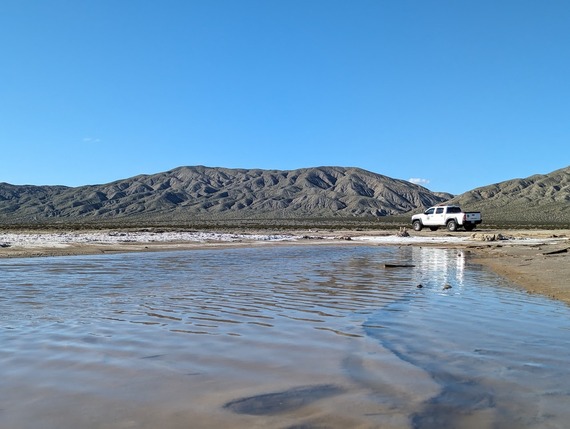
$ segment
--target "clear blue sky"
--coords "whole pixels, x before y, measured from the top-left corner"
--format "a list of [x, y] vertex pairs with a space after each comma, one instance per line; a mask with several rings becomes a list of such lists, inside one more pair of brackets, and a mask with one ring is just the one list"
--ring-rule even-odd
[[188, 164], [237, 168], [291, 169], [325, 165], [354, 166], [399, 179], [421, 179], [430, 190], [458, 193], [500, 181], [552, 171], [570, 165], [570, 1], [487, 0], [469, 1], [445, 0], [156, 0], [1, 0], [0, 7], [0, 143], [2, 157], [0, 181], [16, 184], [61, 184], [73, 186], [108, 182], [142, 173], [151, 174]]

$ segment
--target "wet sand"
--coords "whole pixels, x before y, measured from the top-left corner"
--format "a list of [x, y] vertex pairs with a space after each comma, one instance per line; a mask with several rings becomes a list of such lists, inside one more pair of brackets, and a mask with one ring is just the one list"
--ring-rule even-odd
[[[541, 294], [570, 304], [570, 230], [494, 230], [484, 229], [471, 232], [424, 231], [420, 232], [408, 231], [410, 237], [398, 237], [398, 231], [360, 231], [300, 230], [281, 235], [266, 231], [244, 234], [197, 233], [200, 237], [189, 240], [185, 234], [156, 234], [151, 238], [130, 233], [106, 232], [97, 231], [90, 233], [22, 233], [0, 234], [0, 258], [18, 258], [140, 252], [259, 246], [336, 244], [399, 245], [435, 246], [445, 248], [461, 248], [468, 252], [471, 261], [485, 266], [531, 293]], [[101, 240], [101, 235], [110, 237], [127, 236], [124, 240]], [[14, 242], [14, 236], [26, 236], [23, 240]], [[57, 238], [66, 236], [64, 240]]]
[[[481, 264], [491, 269], [498, 274], [508, 279], [531, 293], [541, 294], [570, 304], [570, 240], [566, 239], [556, 243], [548, 244], [538, 244], [527, 246], [523, 246], [514, 244], [506, 245], [497, 244], [488, 246], [484, 246], [473, 249], [474, 257], [473, 261]], [[570, 233], [565, 235], [570, 238]]]

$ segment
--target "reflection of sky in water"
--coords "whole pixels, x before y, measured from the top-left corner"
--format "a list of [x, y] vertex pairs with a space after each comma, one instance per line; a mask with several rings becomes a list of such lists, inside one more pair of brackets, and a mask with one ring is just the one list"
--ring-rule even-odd
[[[315, 394], [329, 413], [343, 415], [344, 427], [385, 418], [398, 411], [404, 418], [395, 427], [562, 427], [569, 417], [570, 380], [565, 358], [570, 345], [570, 315], [566, 305], [520, 292], [494, 275], [470, 264], [463, 251], [427, 247], [333, 246], [322, 245], [33, 259], [0, 260], [0, 373], [2, 377], [0, 426], [30, 399], [58, 411], [91, 407], [99, 419], [104, 400], [94, 401], [92, 396], [111, 396], [127, 410], [143, 400], [146, 390], [132, 385], [134, 379], [153, 385], [155, 407], [177, 398], [169, 407], [180, 413], [214, 413], [203, 400], [210, 395], [220, 399], [213, 405], [256, 403], [257, 399], [286, 398], [291, 408], [296, 392], [308, 397]], [[48, 426], [39, 406], [29, 422], [43, 422], [45, 428], [62, 427], [58, 421]], [[293, 423], [285, 419], [278, 427], [306, 424], [292, 415]], [[53, 403], [52, 399], [74, 394], [72, 402]], [[384, 263], [409, 264], [415, 267], [385, 268]], [[233, 422], [232, 427], [251, 427], [251, 421]], [[320, 426], [335, 427], [331, 421]], [[241, 395], [251, 398], [240, 403]]]

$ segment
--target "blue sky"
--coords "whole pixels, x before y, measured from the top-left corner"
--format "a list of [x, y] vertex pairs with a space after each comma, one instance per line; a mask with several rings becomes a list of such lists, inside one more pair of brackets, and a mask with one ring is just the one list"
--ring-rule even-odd
[[188, 164], [237, 168], [291, 169], [328, 165], [359, 167], [395, 178], [415, 179], [431, 190], [458, 193], [500, 181], [549, 172], [570, 165], [570, 1], [485, 0], [471, 1], [441, 0], [263, 0], [119, 0], [1, 0], [0, 7], [0, 141], [2, 157], [0, 181], [16, 184], [60, 184], [72, 186], [103, 183], [140, 174], [152, 174]]

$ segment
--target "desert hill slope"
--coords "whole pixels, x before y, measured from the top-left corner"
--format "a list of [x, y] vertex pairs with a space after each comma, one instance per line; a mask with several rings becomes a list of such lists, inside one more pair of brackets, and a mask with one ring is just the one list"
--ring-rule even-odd
[[481, 210], [486, 218], [501, 221], [519, 221], [538, 224], [545, 223], [565, 223], [570, 225], [570, 166], [545, 174], [539, 174], [524, 178], [514, 179], [474, 189], [451, 199], [450, 203], [458, 204], [469, 210]]
[[256, 217], [320, 217], [379, 216], [399, 214], [446, 201], [452, 194], [433, 193], [424, 187], [357, 168], [321, 167], [284, 171], [274, 170], [195, 167], [178, 167], [170, 171], [149, 175], [142, 175], [106, 184], [77, 187], [53, 186], [16, 186], [0, 182], [0, 223], [50, 222], [57, 219], [66, 220], [82, 219], [86, 220], [125, 219], [183, 221], [193, 218], [222, 219]]

